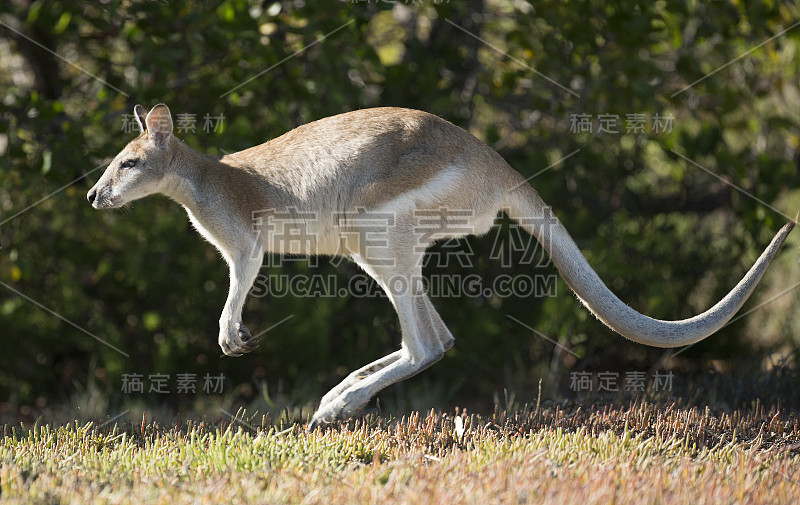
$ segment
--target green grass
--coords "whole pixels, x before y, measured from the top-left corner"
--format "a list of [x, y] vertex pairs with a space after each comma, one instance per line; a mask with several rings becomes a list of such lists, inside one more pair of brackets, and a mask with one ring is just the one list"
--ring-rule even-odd
[[430, 413], [390, 421], [372, 416], [308, 434], [301, 423], [271, 426], [267, 419], [213, 423], [185, 422], [180, 426], [163, 426], [151, 423], [100, 426], [75, 423], [65, 426], [4, 427], [0, 451], [0, 498], [5, 503], [262, 503], [572, 503], [800, 503], [800, 421], [797, 415], [755, 405], [749, 409], [726, 414], [640, 402], [623, 408], [611, 405], [530, 407], [508, 414], [499, 410], [490, 416], [462, 415], [458, 426], [454, 414]]

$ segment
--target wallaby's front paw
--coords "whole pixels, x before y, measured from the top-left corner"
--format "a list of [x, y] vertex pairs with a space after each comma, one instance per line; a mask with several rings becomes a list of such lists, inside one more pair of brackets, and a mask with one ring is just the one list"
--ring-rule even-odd
[[243, 343], [242, 352], [247, 353], [253, 351], [258, 347], [259, 343], [258, 337], [254, 337], [250, 332], [250, 331], [244, 324], [240, 323], [237, 327], [239, 337], [242, 339]]
[[253, 337], [248, 328], [242, 323], [237, 323], [228, 331], [220, 335], [219, 344], [224, 354], [233, 357], [238, 357], [245, 353], [255, 350], [258, 346], [258, 339]]

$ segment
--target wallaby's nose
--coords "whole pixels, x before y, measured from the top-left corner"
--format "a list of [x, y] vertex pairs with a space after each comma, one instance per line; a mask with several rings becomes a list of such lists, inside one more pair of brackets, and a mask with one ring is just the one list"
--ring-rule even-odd
[[97, 195], [97, 191], [94, 189], [93, 189], [89, 191], [87, 195], [87, 198], [90, 204], [93, 204], [95, 200]]

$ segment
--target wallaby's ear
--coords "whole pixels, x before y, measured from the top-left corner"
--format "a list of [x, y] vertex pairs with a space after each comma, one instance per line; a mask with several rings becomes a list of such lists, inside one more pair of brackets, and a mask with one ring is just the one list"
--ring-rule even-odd
[[165, 104], [158, 104], [150, 110], [145, 119], [145, 127], [147, 135], [157, 146], [162, 146], [173, 132], [173, 123], [169, 109]]
[[145, 110], [141, 105], [137, 104], [134, 108], [134, 116], [136, 120], [140, 127], [141, 132], [143, 133], [146, 131], [145, 114]]

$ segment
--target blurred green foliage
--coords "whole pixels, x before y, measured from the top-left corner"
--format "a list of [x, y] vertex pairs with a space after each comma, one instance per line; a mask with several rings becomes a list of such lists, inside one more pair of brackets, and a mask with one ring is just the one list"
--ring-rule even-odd
[[[219, 155], [259, 144], [305, 122], [359, 108], [390, 105], [422, 109], [444, 117], [486, 141], [527, 177], [562, 219], [596, 269], [621, 298], [642, 312], [663, 319], [683, 318], [703, 311], [735, 284], [785, 218], [761, 202], [771, 203], [791, 215], [798, 170], [800, 27], [765, 42], [800, 19], [797, 4], [777, 2], [551, 1], [317, 2], [303, 1], [143, 2], [119, 1], [83, 2], [11, 0], [0, 8], [0, 415], [31, 417], [91, 384], [119, 399], [122, 373], [224, 373], [243, 402], [266, 392], [308, 403], [355, 368], [397, 348], [400, 333], [393, 310], [384, 297], [252, 297], [246, 306], [244, 322], [257, 333], [294, 314], [262, 337], [260, 350], [238, 359], [220, 358], [216, 327], [227, 289], [227, 269], [217, 252], [192, 230], [182, 208], [163, 197], [153, 197], [116, 212], [95, 212], [84, 199], [87, 190], [133, 134], [121, 129], [134, 104], [168, 103], [174, 113], [196, 114], [196, 130], [177, 134], [200, 151]], [[525, 401], [535, 397], [540, 377], [549, 393], [564, 391], [570, 369], [648, 369], [664, 352], [628, 343], [594, 320], [559, 279], [557, 297], [461, 297], [433, 299], [458, 341], [445, 359], [423, 375], [384, 393], [388, 403], [403, 408], [439, 402], [481, 406], [506, 388]], [[510, 240], [507, 222], [495, 234], [461, 241], [473, 265], [429, 265], [426, 274], [478, 275], [488, 283], [501, 274], [551, 274], [553, 269], [519, 265], [522, 251], [512, 251], [515, 268], [491, 258], [497, 240]], [[758, 336], [739, 322], [680, 356], [688, 365], [750, 353], [759, 349]], [[350, 263], [292, 261], [265, 269], [265, 273], [334, 275], [342, 284], [360, 272]], [[511, 315], [577, 353], [573, 357], [513, 321]], [[126, 353], [127, 357], [24, 298], [30, 298]], [[769, 349], [798, 346], [789, 325]], [[591, 115], [593, 133], [573, 132], [576, 114]], [[602, 114], [618, 116], [617, 133], [600, 132]], [[222, 131], [204, 131], [205, 115], [224, 117]], [[627, 132], [626, 117], [644, 114], [643, 131]], [[790, 287], [796, 268], [788, 264], [775, 286]], [[670, 131], [655, 131], [654, 116], [673, 116]], [[150, 395], [148, 400], [183, 405], [187, 397]], [[733, 182], [752, 196], [740, 193], [708, 172]]]

